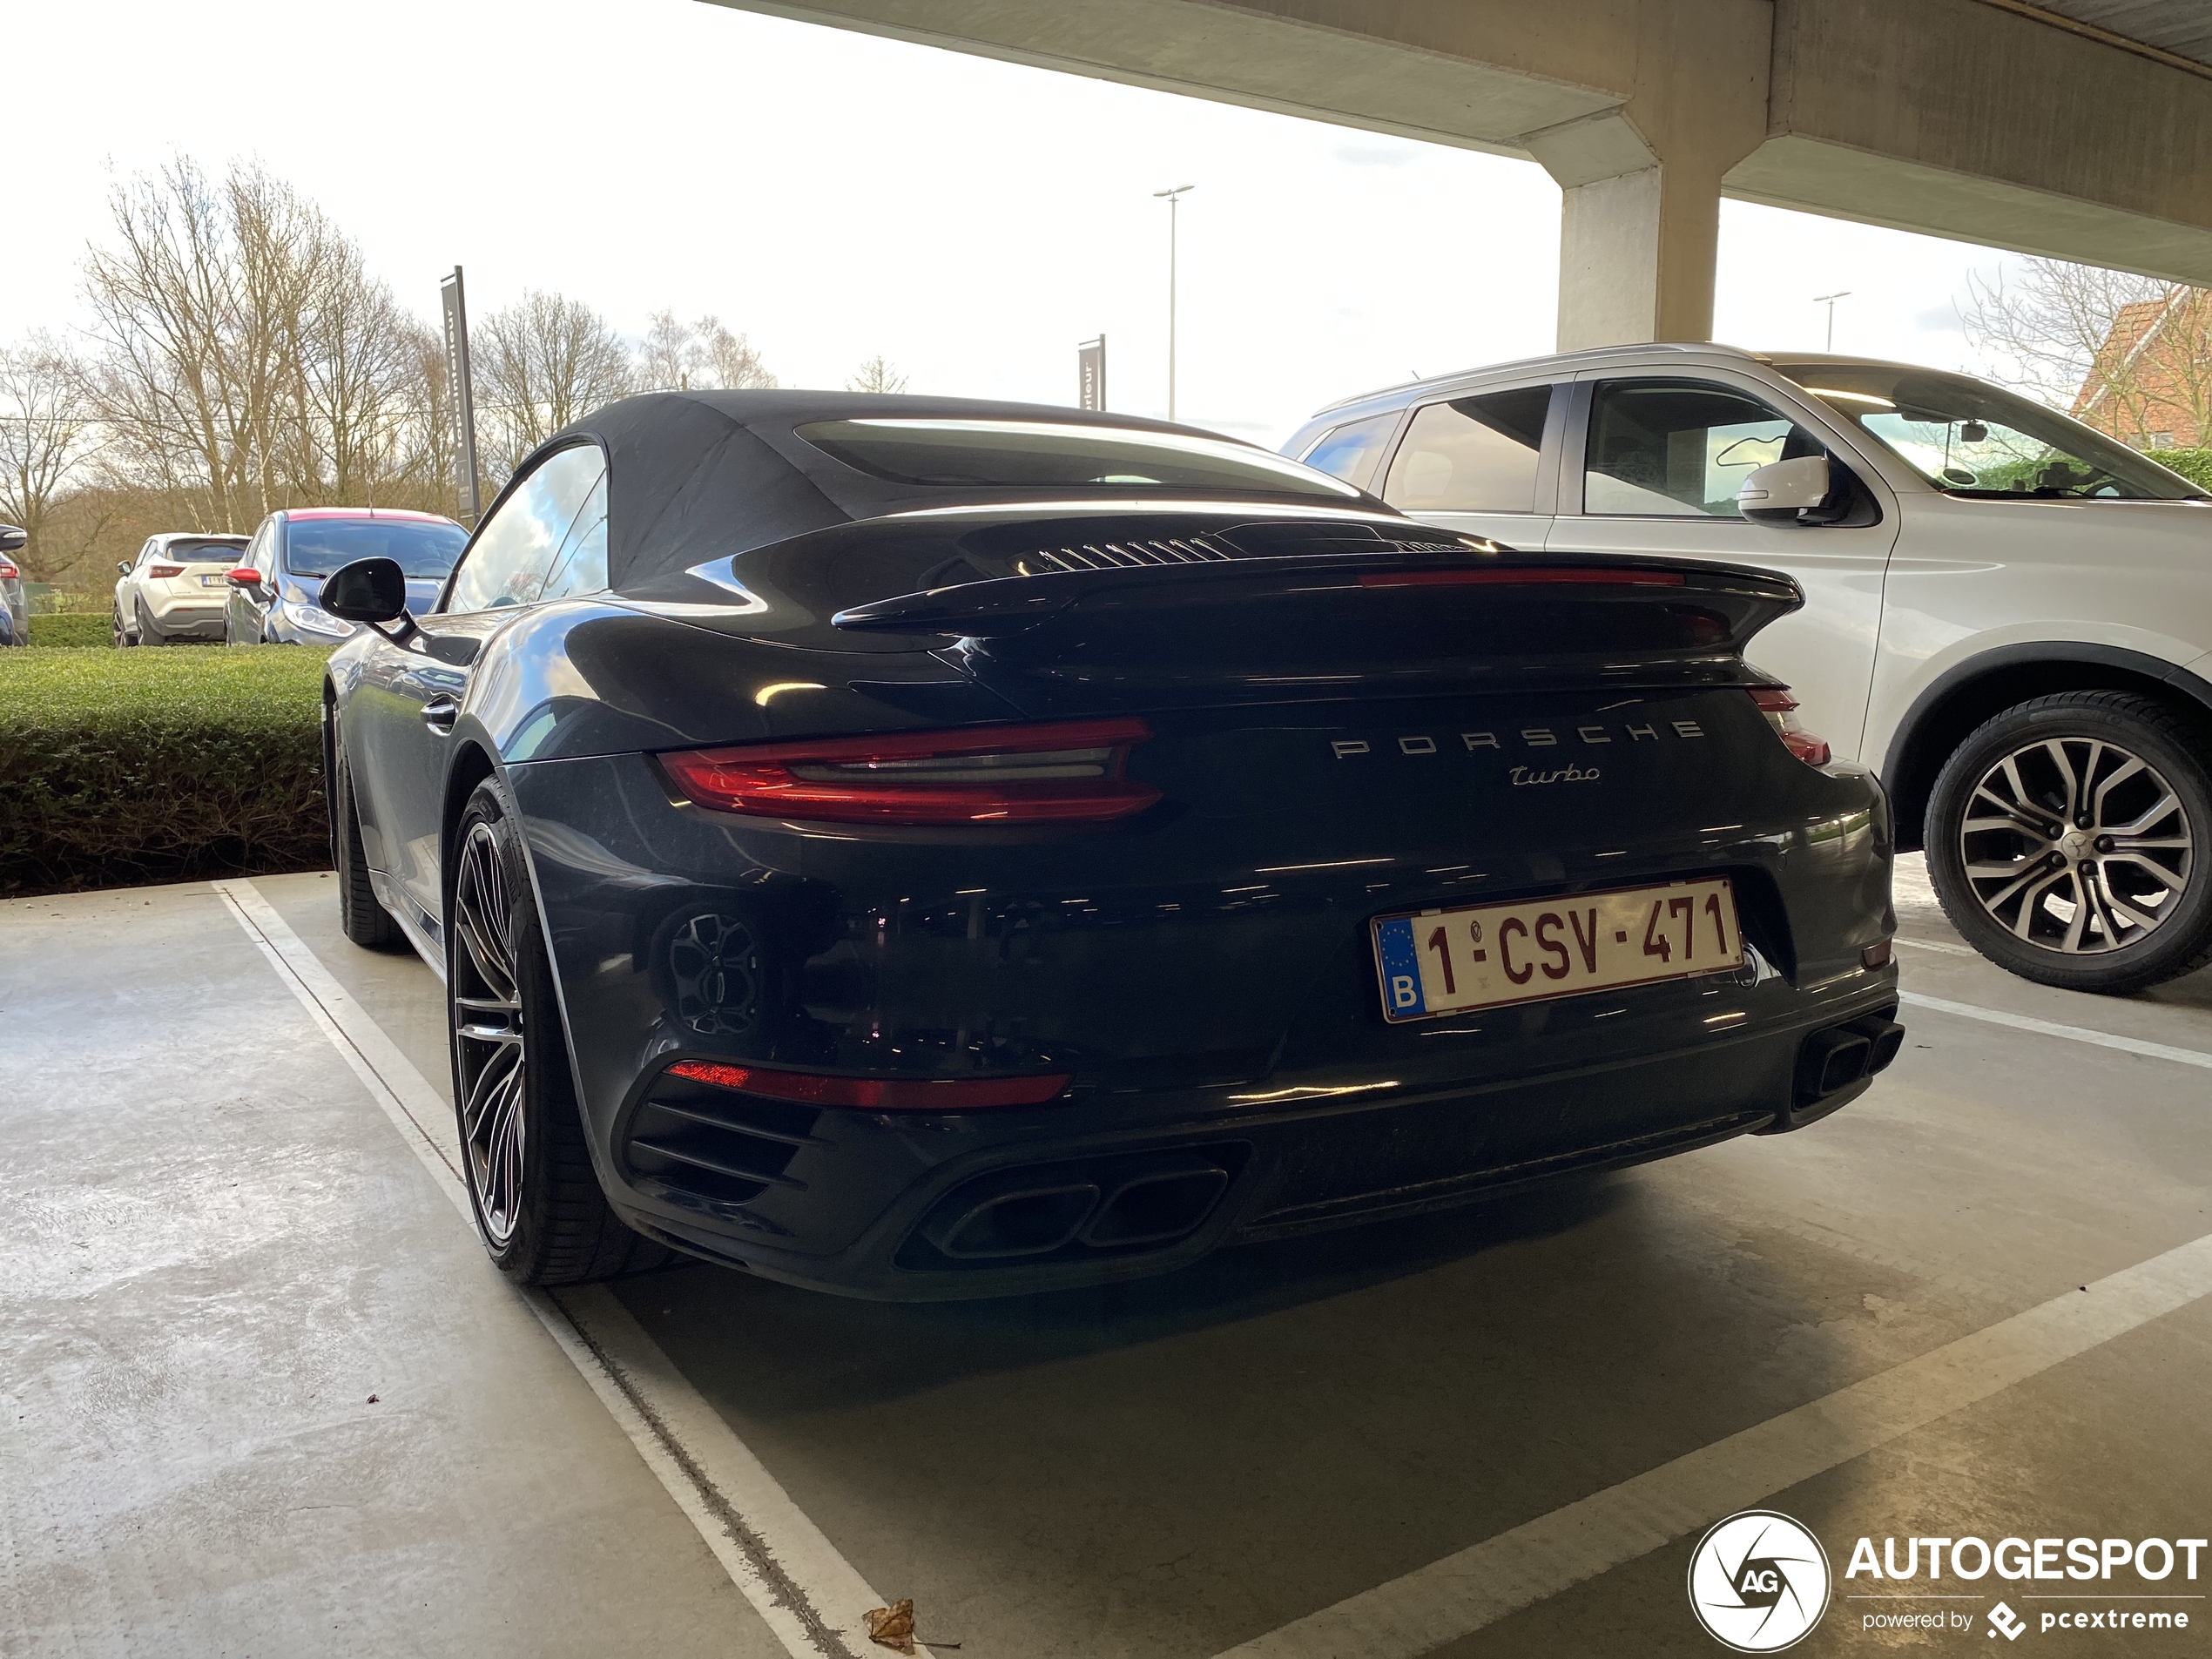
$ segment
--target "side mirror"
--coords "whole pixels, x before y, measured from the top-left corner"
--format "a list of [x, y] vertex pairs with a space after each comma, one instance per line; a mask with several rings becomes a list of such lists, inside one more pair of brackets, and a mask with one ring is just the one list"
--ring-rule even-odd
[[1742, 482], [1737, 498], [1739, 509], [1746, 520], [1770, 523], [1799, 522], [1804, 514], [1819, 509], [1833, 489], [1830, 459], [1822, 455], [1783, 460], [1755, 469]]
[[128, 576], [131, 572], [132, 566], [130, 561], [125, 560], [118, 562], [117, 568], [119, 576]]
[[226, 581], [231, 586], [239, 588], [258, 587], [262, 584], [262, 575], [255, 567], [241, 566], [226, 572]]
[[26, 530], [14, 525], [0, 524], [0, 553], [14, 553], [21, 550], [27, 545], [28, 536]]
[[356, 560], [331, 575], [321, 585], [318, 604], [327, 613], [347, 621], [374, 624], [397, 621], [407, 616], [407, 597], [403, 570], [398, 562], [383, 556]]

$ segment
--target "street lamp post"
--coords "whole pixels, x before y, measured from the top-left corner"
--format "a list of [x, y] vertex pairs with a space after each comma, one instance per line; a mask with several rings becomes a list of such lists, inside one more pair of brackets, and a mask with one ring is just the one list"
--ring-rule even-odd
[[1828, 307], [1827, 320], [1826, 351], [1832, 353], [1836, 301], [1844, 297], [1849, 297], [1851, 291], [1840, 291], [1831, 294], [1814, 297], [1814, 303], [1824, 303]]
[[1176, 419], [1177, 349], [1177, 212], [1180, 196], [1194, 187], [1186, 185], [1154, 192], [1156, 198], [1168, 200], [1170, 210], [1170, 250], [1168, 317], [1168, 419]]

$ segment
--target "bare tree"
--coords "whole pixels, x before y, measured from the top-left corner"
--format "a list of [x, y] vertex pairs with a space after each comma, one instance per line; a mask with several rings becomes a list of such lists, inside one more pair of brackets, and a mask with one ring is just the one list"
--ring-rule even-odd
[[710, 357], [715, 385], [726, 389], [773, 389], [779, 385], [779, 378], [766, 369], [760, 354], [743, 334], [734, 334], [711, 314], [700, 320], [697, 328]]
[[33, 333], [19, 347], [0, 350], [0, 517], [25, 529], [31, 539], [18, 561], [36, 579], [50, 580], [73, 561], [43, 542], [57, 502], [73, 482], [91, 446], [91, 424], [80, 391], [83, 371], [64, 347], [47, 334]]
[[2049, 260], [2031, 259], [2017, 281], [1969, 280], [1969, 306], [1961, 316], [1969, 342], [1984, 355], [1990, 375], [2059, 408], [2071, 409], [2125, 440], [2147, 447], [2153, 434], [2181, 428], [2202, 435], [2212, 432], [2212, 293], [2124, 273]]
[[477, 408], [490, 433], [484, 448], [487, 470], [502, 480], [537, 445], [587, 412], [631, 391], [634, 378], [629, 354], [604, 318], [581, 301], [532, 289], [516, 304], [489, 314], [475, 329], [475, 366], [481, 385]]
[[894, 367], [880, 354], [861, 366], [855, 377], [848, 381], [846, 389], [858, 392], [894, 394], [904, 392], [907, 384], [907, 377], [897, 372]]
[[778, 379], [765, 369], [759, 353], [742, 334], [735, 334], [711, 314], [688, 324], [679, 321], [671, 309], [653, 313], [637, 358], [637, 390], [774, 388]]

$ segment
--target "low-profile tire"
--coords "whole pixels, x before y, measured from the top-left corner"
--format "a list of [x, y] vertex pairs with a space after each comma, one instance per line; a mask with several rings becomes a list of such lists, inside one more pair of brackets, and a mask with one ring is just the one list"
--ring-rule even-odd
[[366, 857], [349, 763], [342, 749], [338, 749], [333, 768], [333, 853], [338, 887], [342, 931], [351, 941], [368, 949], [396, 950], [406, 943], [398, 923], [376, 899]]
[[2133, 992], [2203, 967], [2212, 954], [2212, 778], [2206, 732], [2170, 705], [2132, 692], [2078, 691], [2040, 698], [2000, 712], [1973, 732], [1945, 764], [1932, 792], [1924, 833], [1930, 878], [1948, 917], [1965, 938], [1990, 960], [2026, 978], [2065, 988], [2108, 994]]
[[479, 1233], [496, 1266], [519, 1283], [538, 1285], [572, 1284], [664, 1265], [674, 1253], [628, 1228], [610, 1209], [594, 1169], [572, 1079], [549, 958], [520, 846], [496, 785], [487, 779], [472, 793], [455, 835], [448, 898], [448, 1001], [456, 1109], [464, 1173]]

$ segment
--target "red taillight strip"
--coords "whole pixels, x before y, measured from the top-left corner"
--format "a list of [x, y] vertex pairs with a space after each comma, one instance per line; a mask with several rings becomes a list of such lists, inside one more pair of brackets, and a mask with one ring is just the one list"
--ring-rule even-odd
[[1363, 573], [1358, 577], [1359, 586], [1369, 588], [1418, 587], [1458, 585], [1589, 585], [1683, 586], [1684, 578], [1680, 572], [1627, 568], [1588, 568], [1487, 567], [1484, 568]]
[[[1143, 719], [1119, 718], [814, 740], [662, 753], [658, 759], [676, 788], [697, 805], [726, 812], [806, 820], [912, 826], [1104, 822], [1140, 812], [1160, 799], [1160, 791], [1121, 776], [1129, 748], [1152, 735]], [[912, 776], [803, 778], [793, 768], [996, 755], [1039, 755], [1101, 749], [1114, 752], [1096, 777], [949, 780]]]
[[185, 567], [181, 565], [161, 564], [158, 563], [149, 567], [147, 574], [153, 578], [172, 578], [184, 574]]
[[804, 1073], [719, 1062], [688, 1061], [668, 1067], [668, 1075], [742, 1092], [815, 1105], [881, 1110], [949, 1111], [1043, 1103], [1063, 1093], [1070, 1079], [1068, 1074], [1022, 1076], [1018, 1077], [925, 1080], [866, 1078]]

